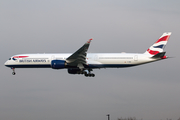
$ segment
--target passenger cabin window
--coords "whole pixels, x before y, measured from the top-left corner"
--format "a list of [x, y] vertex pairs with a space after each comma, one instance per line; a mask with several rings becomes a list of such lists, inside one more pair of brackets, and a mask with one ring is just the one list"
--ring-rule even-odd
[[11, 60], [11, 58], [8, 59]]

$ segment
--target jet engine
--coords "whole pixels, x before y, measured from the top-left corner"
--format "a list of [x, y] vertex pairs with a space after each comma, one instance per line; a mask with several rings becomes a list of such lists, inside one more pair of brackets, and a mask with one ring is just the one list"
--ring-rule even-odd
[[54, 69], [61, 69], [65, 68], [65, 61], [63, 60], [52, 60], [51, 63], [51, 67]]

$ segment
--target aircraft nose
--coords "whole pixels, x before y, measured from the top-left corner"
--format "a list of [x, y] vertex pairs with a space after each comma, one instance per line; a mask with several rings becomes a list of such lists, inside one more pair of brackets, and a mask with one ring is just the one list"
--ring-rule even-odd
[[6, 67], [8, 65], [8, 61], [7, 60], [4, 64]]

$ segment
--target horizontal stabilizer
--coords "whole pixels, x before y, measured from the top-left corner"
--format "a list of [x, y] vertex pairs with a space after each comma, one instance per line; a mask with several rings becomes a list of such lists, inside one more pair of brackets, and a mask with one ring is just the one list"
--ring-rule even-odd
[[164, 57], [164, 56], [166, 52], [163, 52], [159, 53], [153, 56], [152, 58], [160, 58]]

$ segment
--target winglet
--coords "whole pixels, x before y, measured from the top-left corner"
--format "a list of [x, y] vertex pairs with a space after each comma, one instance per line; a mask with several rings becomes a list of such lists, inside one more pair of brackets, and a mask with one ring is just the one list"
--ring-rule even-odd
[[90, 41], [94, 39], [92, 38], [88, 40], [87, 43], [88, 43], [92, 42]]

